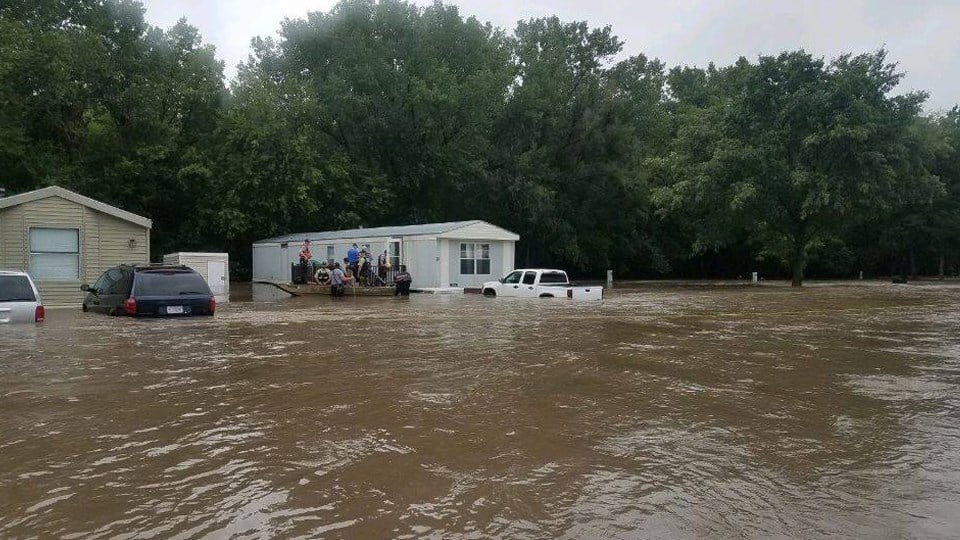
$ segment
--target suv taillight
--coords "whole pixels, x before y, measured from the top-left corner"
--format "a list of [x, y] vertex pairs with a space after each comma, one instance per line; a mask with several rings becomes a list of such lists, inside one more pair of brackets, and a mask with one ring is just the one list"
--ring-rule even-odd
[[215, 314], [216, 305], [216, 301], [214, 296], [210, 296], [208, 302], [208, 310], [211, 315]]
[[135, 298], [131, 297], [125, 300], [124, 304], [124, 308], [125, 312], [129, 315], [136, 315], [137, 311], [137, 306]]
[[43, 305], [38, 305], [35, 309], [35, 322], [40, 323], [44, 321], [45, 317], [45, 309]]
[[573, 297], [573, 293], [572, 288], [567, 288], [567, 296], [568, 298], [572, 298]]

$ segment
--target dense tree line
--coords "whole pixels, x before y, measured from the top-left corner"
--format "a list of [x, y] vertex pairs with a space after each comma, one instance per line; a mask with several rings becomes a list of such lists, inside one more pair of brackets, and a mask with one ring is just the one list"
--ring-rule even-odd
[[345, 0], [328, 12], [283, 22], [279, 39], [253, 39], [250, 56], [228, 86], [213, 50], [185, 20], [166, 31], [147, 25], [140, 4], [131, 0], [16, 0], [0, 5], [0, 186], [13, 193], [56, 183], [154, 219], [154, 256], [174, 250], [228, 250], [241, 267], [249, 263], [251, 241], [286, 232], [481, 218], [519, 232], [518, 263], [566, 266], [583, 275], [598, 275], [607, 268], [632, 276], [732, 277], [758, 270], [768, 276], [819, 277], [956, 272], [960, 259], [960, 108], [935, 116], [923, 115], [924, 93], [897, 93], [901, 75], [882, 50], [824, 60], [800, 50], [738, 61], [729, 67], [673, 67], [641, 55], [622, 59], [622, 44], [610, 30], [550, 17], [520, 22], [510, 34], [438, 2], [426, 8], [395, 0]]

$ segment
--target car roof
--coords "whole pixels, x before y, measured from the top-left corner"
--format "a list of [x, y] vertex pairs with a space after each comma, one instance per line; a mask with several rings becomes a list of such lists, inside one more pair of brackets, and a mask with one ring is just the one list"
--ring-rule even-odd
[[0, 270], [0, 275], [6, 275], [25, 276], [29, 277], [29, 275], [25, 272], [21, 271], [9, 270]]
[[155, 270], [164, 271], [180, 271], [195, 272], [195, 270], [184, 265], [159, 264], [155, 263], [153, 264], [121, 264], [116, 268], [126, 268], [134, 270], [136, 272]]

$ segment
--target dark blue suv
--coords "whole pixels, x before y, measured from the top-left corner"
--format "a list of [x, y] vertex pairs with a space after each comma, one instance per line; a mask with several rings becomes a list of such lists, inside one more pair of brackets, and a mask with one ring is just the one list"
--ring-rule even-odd
[[105, 271], [92, 287], [86, 284], [80, 286], [87, 294], [82, 305], [83, 311], [105, 312], [112, 315], [157, 316], [213, 315], [216, 308], [215, 299], [207, 283], [199, 273], [185, 266], [153, 265], [121, 265]]

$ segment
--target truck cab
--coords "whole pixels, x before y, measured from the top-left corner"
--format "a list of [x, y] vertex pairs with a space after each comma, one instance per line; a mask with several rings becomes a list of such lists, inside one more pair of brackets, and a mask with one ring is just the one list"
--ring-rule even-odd
[[498, 281], [487, 282], [483, 284], [482, 293], [487, 297], [555, 298], [602, 299], [602, 287], [578, 287], [570, 283], [567, 273], [563, 270], [553, 269], [516, 269]]

